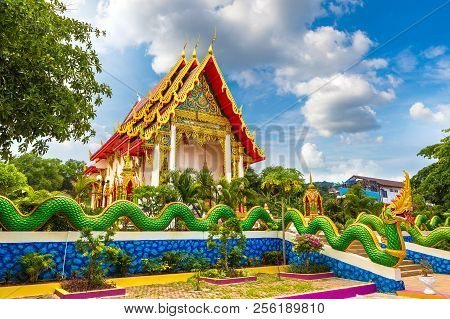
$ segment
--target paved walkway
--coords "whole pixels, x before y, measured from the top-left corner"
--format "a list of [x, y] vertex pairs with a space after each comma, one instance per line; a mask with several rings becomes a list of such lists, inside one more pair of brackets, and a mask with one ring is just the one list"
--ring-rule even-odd
[[[450, 275], [440, 274], [433, 274], [436, 278], [436, 282], [434, 287], [433, 288], [437, 293], [446, 295], [450, 295]], [[406, 290], [421, 291], [425, 290], [423, 284], [419, 281], [418, 276], [414, 276], [412, 277], [408, 277], [401, 279], [404, 281]]]

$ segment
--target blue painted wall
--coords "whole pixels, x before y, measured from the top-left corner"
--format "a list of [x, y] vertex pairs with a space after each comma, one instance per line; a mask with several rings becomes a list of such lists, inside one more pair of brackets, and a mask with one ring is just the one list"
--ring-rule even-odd
[[413, 262], [419, 264], [422, 259], [423, 259], [427, 260], [432, 266], [434, 272], [437, 273], [446, 274], [450, 274], [450, 260], [437, 257], [417, 252], [409, 250], [407, 250], [406, 258], [404, 259], [409, 259], [415, 261]]

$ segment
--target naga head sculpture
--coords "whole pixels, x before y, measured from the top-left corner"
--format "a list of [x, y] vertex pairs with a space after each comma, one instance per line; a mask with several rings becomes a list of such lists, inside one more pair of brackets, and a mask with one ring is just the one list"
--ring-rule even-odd
[[414, 223], [414, 220], [411, 214], [413, 210], [412, 199], [412, 195], [409, 175], [404, 169], [405, 180], [402, 188], [399, 194], [386, 206], [381, 214], [381, 219], [386, 223], [390, 224], [399, 222]]

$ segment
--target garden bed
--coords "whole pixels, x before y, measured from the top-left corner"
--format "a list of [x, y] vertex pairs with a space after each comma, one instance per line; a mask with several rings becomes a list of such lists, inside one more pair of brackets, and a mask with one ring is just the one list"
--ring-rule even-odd
[[223, 285], [241, 283], [253, 281], [254, 281], [258, 280], [256, 276], [249, 276], [245, 277], [225, 278], [219, 278], [201, 277], [197, 278], [200, 280], [211, 284], [219, 285]]
[[97, 298], [114, 297], [118, 297], [125, 296], [126, 292], [126, 289], [121, 287], [116, 287], [114, 288], [97, 290], [73, 292], [69, 292], [61, 288], [55, 290], [55, 294], [61, 299], [90, 299]]
[[310, 274], [292, 273], [281, 272], [277, 274], [281, 277], [304, 280], [313, 280], [327, 278], [334, 277], [334, 273], [332, 272], [327, 272]]

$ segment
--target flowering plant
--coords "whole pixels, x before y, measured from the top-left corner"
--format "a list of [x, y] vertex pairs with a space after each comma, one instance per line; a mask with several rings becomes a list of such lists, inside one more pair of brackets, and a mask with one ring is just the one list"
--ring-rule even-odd
[[309, 268], [310, 260], [310, 253], [313, 252], [319, 252], [323, 250], [323, 244], [317, 236], [310, 234], [305, 234], [303, 235], [297, 235], [293, 248], [293, 251], [299, 254], [305, 254], [305, 259], [306, 267]]

